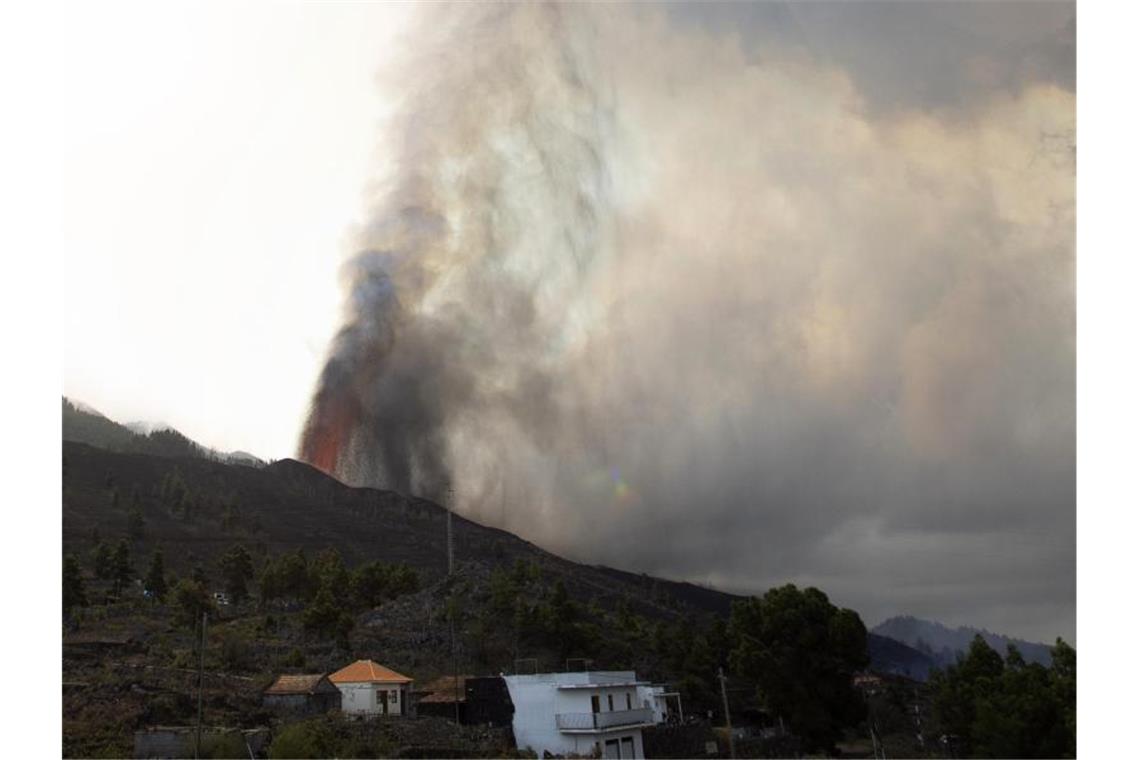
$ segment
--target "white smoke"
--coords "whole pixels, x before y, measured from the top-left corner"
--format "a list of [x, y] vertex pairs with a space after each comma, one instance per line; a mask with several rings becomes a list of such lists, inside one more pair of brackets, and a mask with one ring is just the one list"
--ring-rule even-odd
[[[451, 481], [460, 510], [576, 557], [747, 588], [824, 573], [851, 579], [861, 570], [816, 555], [838, 536], [887, 553], [907, 531], [985, 537], [950, 556], [927, 558], [942, 573], [967, 573], [970, 560], [1028, 524], [1071, 532], [1074, 474], [1074, 94], [1049, 84], [1029, 84], [963, 114], [871, 109], [844, 71], [806, 57], [747, 53], [729, 37], [675, 25], [659, 10], [640, 5], [469, 5], [429, 14], [404, 65], [382, 80], [387, 91], [404, 93], [387, 174], [348, 270], [349, 312], [314, 406], [318, 422], [326, 398], [351, 397], [354, 428], [335, 469], [350, 482], [438, 494]], [[1030, 598], [1073, 585], [1064, 544], [1057, 552], [1016, 568]]]

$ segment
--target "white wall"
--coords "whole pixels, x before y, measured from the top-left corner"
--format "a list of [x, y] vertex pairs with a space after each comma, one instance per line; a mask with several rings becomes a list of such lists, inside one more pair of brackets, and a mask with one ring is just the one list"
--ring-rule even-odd
[[[342, 712], [355, 714], [384, 715], [384, 707], [381, 700], [389, 698], [387, 715], [404, 715], [407, 695], [403, 684], [393, 683], [340, 683], [336, 685], [342, 695]], [[398, 695], [395, 702], [390, 701], [389, 692], [396, 691]]]
[[[555, 715], [562, 713], [592, 713], [591, 696], [599, 696], [601, 712], [609, 712], [607, 695], [613, 695], [614, 711], [628, 710], [625, 695], [629, 693], [633, 709], [642, 708], [636, 686], [599, 686], [593, 689], [558, 689], [559, 684], [574, 683], [589, 683], [584, 679], [591, 674], [568, 673], [504, 677], [514, 706], [513, 729], [517, 747], [521, 749], [529, 747], [540, 755], [546, 750], [554, 754], [574, 753], [587, 756], [596, 744], [604, 748], [604, 741], [629, 737], [634, 741], [634, 758], [644, 758], [644, 751], [640, 728], [624, 728], [598, 733], [564, 733], [558, 729]], [[627, 681], [636, 681], [635, 674], [629, 671]]]

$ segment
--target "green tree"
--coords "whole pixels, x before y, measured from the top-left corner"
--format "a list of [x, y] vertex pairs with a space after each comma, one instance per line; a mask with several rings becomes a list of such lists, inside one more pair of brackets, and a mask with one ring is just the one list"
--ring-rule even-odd
[[161, 549], [156, 549], [153, 554], [145, 581], [145, 588], [160, 602], [165, 601], [168, 589], [165, 576], [164, 561], [163, 553]]
[[375, 607], [388, 599], [390, 590], [390, 571], [383, 563], [375, 561], [358, 566], [352, 574], [352, 593], [355, 604], [359, 607]]
[[235, 544], [218, 561], [221, 572], [225, 590], [235, 603], [240, 602], [248, 596], [246, 582], [253, 577], [254, 571], [252, 557], [243, 545]]
[[316, 590], [313, 576], [310, 572], [309, 564], [302, 548], [283, 554], [275, 560], [267, 560], [261, 581], [263, 597], [267, 599], [274, 598], [290, 598], [300, 600], [311, 599]]
[[63, 591], [63, 610], [66, 615], [74, 608], [88, 605], [85, 584], [79, 563], [74, 556], [69, 554], [65, 556], [63, 563], [62, 581]]
[[347, 648], [347, 638], [353, 627], [355, 621], [336, 602], [328, 587], [322, 587], [303, 614], [302, 619], [303, 626], [306, 632], [322, 638], [335, 638], [338, 644], [343, 648]]
[[277, 733], [269, 748], [269, 757], [275, 759], [298, 758], [320, 758], [333, 756], [335, 751], [335, 736], [329, 727], [321, 720], [316, 719], [308, 721], [295, 723], [286, 726]]
[[177, 612], [178, 621], [191, 627], [195, 626], [201, 618], [203, 613], [212, 611], [213, 607], [212, 601], [205, 587], [200, 583], [192, 579], [184, 578], [177, 585], [174, 590], [174, 601]]
[[1075, 756], [1076, 750], [1077, 721], [1076, 716], [1077, 690], [1077, 668], [1076, 651], [1059, 636], [1051, 651], [1052, 661], [1051, 673], [1052, 687], [1056, 698], [1061, 707], [1063, 717], [1068, 733], [1069, 745], [1065, 756]]
[[117, 545], [112, 555], [111, 566], [111, 578], [113, 585], [114, 593], [118, 594], [130, 583], [134, 575], [134, 568], [129, 545], [126, 539], [122, 539]]
[[946, 732], [956, 737], [959, 751], [978, 757], [1074, 757], [1076, 748], [1075, 701], [1075, 651], [1059, 640], [1053, 651], [1053, 665], [1049, 669], [1037, 663], [1027, 663], [1015, 647], [1010, 646], [1005, 661], [979, 635], [974, 638], [967, 653], [959, 662], [933, 674], [930, 681], [936, 714]]
[[770, 709], [785, 719], [790, 728], [804, 743], [805, 749], [831, 751], [846, 727], [856, 725], [864, 714], [862, 701], [852, 686], [852, 676], [868, 662], [865, 626], [855, 611], [835, 607], [823, 592], [815, 588], [799, 589], [790, 584], [769, 590], [761, 599], [755, 597], [733, 604], [730, 625], [731, 634], [736, 644], [730, 657], [733, 674], [757, 683], [760, 696]]
[[335, 548], [329, 547], [315, 557], [310, 569], [312, 575], [311, 584], [318, 589], [327, 589], [335, 602], [340, 605], [348, 605], [352, 589], [350, 576], [339, 553]]
[[103, 580], [108, 580], [112, 578], [113, 574], [113, 554], [111, 549], [104, 541], [99, 540], [93, 554], [93, 568], [96, 578]]

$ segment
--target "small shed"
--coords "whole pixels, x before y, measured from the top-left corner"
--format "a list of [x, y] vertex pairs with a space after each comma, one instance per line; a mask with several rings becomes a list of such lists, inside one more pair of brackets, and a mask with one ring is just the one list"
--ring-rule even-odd
[[359, 660], [328, 676], [330, 680], [342, 694], [341, 708], [344, 713], [366, 716], [397, 716], [410, 714], [409, 696], [413, 679], [370, 660]]
[[266, 707], [298, 714], [321, 714], [341, 708], [341, 692], [329, 679], [326, 674], [287, 674], [279, 676], [263, 693], [262, 700]]
[[460, 723], [466, 723], [466, 682], [469, 676], [461, 675], [459, 676], [443, 676], [430, 682], [417, 691], [417, 715], [423, 716], [429, 715], [455, 720], [457, 715]]

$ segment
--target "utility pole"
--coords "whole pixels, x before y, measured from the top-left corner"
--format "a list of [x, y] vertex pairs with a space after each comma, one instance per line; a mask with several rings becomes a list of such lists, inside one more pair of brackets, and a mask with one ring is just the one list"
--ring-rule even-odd
[[[453, 692], [455, 719], [457, 727], [460, 723], [459, 690], [457, 655], [455, 640], [455, 624], [456, 604], [454, 588], [452, 586], [449, 608], [449, 621], [450, 641], [453, 664]], [[454, 550], [452, 526], [452, 515], [454, 495], [453, 487], [449, 483], [447, 491], [447, 541], [448, 563], [448, 581], [452, 581], [454, 570]]]
[[199, 759], [200, 753], [200, 747], [202, 716], [204, 654], [206, 643], [207, 612], [203, 612], [201, 625], [202, 629], [200, 651], [200, 659], [198, 677], [198, 694], [197, 719], [195, 737], [195, 760]]
[[447, 492], [447, 544], [448, 566], [448, 575], [451, 576], [454, 572], [454, 550], [452, 526], [453, 496], [453, 488], [449, 484]]
[[729, 710], [726, 685], [726, 678], [723, 672], [723, 668], [718, 668], [718, 677], [720, 682], [725, 720], [728, 735], [730, 758], [735, 758], [735, 750], [733, 733]]

